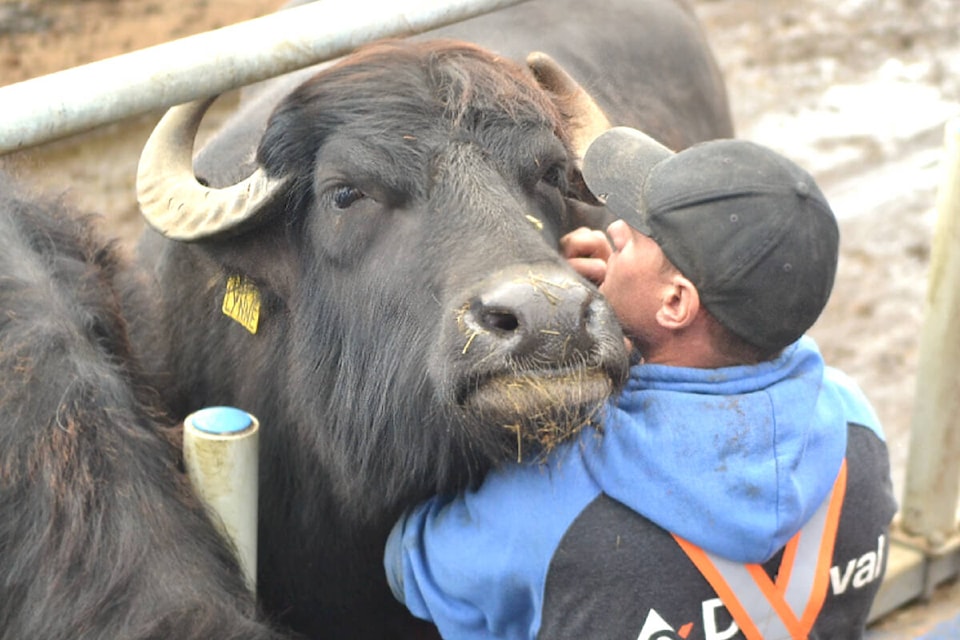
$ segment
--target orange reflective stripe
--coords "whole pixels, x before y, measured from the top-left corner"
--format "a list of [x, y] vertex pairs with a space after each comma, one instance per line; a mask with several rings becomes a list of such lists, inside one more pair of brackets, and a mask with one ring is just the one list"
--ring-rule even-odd
[[829, 502], [824, 534], [817, 565], [814, 584], [809, 601], [800, 621], [808, 633], [812, 629], [818, 615], [825, 601], [829, 584], [829, 576], [846, 487], [847, 473], [847, 465], [844, 459]]
[[770, 605], [779, 617], [785, 632], [791, 638], [796, 640], [806, 638], [807, 634], [803, 629], [797, 616], [791, 608], [781, 592], [767, 574], [762, 565], [756, 564], [743, 565], [752, 577]]
[[[799, 620], [794, 631], [794, 637], [806, 638], [812, 630], [826, 597], [829, 581], [829, 574], [846, 486], [847, 466], [844, 460], [838, 473], [832, 492], [810, 520], [791, 541], [796, 546], [794, 558], [788, 568], [789, 575], [783, 585], [783, 597]], [[794, 571], [798, 564], [799, 557], [801, 567], [798, 574], [794, 575]], [[788, 558], [781, 559], [781, 573]], [[781, 576], [777, 576], [779, 585]]]
[[675, 535], [673, 537], [715, 591], [747, 640], [805, 640], [809, 635], [824, 604], [829, 586], [829, 574], [846, 487], [847, 465], [844, 459], [831, 493], [806, 524], [785, 546], [776, 581], [772, 580], [760, 564], [742, 564], [718, 557]]
[[789, 540], [785, 547], [776, 581], [777, 588], [780, 593], [785, 593], [789, 583], [799, 544], [799, 533]]
[[749, 640], [763, 640], [763, 637], [725, 579], [717, 569], [706, 552], [699, 547], [673, 534], [676, 541], [710, 584], [727, 609], [733, 617], [744, 636]]

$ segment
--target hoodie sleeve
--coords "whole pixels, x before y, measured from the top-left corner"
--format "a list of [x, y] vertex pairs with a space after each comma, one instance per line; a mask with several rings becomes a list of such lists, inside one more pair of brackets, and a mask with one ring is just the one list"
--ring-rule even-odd
[[[493, 573], [482, 560], [490, 551], [479, 551], [486, 543], [470, 524], [463, 500], [444, 501], [435, 498], [405, 514], [395, 526], [388, 540], [385, 555], [385, 565], [389, 583], [394, 594], [416, 617], [433, 622], [445, 637], [480, 638], [489, 637], [489, 629], [503, 625], [503, 620], [518, 617], [519, 612], [510, 611], [511, 602], [498, 593]], [[520, 602], [514, 599], [512, 606], [520, 608]], [[514, 625], [520, 624], [520, 620], [513, 620]]]
[[570, 522], [597, 491], [581, 484], [581, 492], [559, 485], [546, 467], [518, 465], [493, 472], [478, 490], [450, 498], [434, 498], [407, 512], [395, 525], [386, 544], [384, 563], [388, 581], [395, 596], [417, 617], [435, 623], [443, 636], [469, 639], [497, 637], [534, 638], [539, 628], [546, 575], [552, 556]]

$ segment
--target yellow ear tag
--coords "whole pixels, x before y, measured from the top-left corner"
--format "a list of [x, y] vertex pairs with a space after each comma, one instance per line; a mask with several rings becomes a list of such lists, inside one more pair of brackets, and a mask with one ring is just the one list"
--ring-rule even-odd
[[258, 288], [249, 280], [239, 275], [235, 275], [228, 278], [222, 308], [222, 313], [237, 322], [252, 334], [256, 334], [258, 327], [261, 303], [261, 297]]

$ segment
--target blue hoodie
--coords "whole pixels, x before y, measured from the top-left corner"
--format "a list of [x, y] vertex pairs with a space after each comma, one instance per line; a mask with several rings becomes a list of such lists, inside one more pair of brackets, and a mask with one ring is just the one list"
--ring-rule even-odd
[[454, 497], [436, 497], [406, 514], [393, 529], [386, 547], [385, 566], [393, 593], [418, 617], [434, 621], [446, 638], [535, 637], [540, 626], [545, 584], [552, 557], [572, 522], [599, 494], [606, 494], [654, 523], [718, 555], [742, 562], [762, 563], [770, 558], [801, 528], [831, 490], [846, 451], [848, 422], [866, 426], [882, 439], [879, 422], [860, 390], [840, 372], [826, 367], [813, 340], [804, 337], [775, 360], [757, 365], [704, 369], [641, 364], [632, 368], [627, 386], [605, 417], [603, 434], [585, 428], [578, 440], [557, 448], [544, 464], [511, 465], [492, 472], [479, 489]]

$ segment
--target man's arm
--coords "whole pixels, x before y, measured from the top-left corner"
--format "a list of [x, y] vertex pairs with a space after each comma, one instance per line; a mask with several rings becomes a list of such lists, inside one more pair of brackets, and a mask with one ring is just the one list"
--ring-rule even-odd
[[[539, 511], [557, 512], [551, 501], [540, 498], [549, 482], [534, 468], [522, 469], [520, 465], [512, 465], [506, 470], [495, 470], [478, 492], [470, 492], [450, 498], [435, 497], [407, 512], [396, 524], [387, 541], [384, 557], [386, 575], [393, 594], [416, 617], [433, 623], [443, 637], [471, 640], [485, 640], [491, 637], [533, 637], [539, 618], [538, 597], [542, 592], [546, 565], [562, 534], [562, 525], [548, 529], [553, 536], [536, 535], [541, 524], [549, 519]], [[520, 474], [515, 483], [503, 477]], [[549, 509], [542, 508], [540, 503], [548, 503]]]

